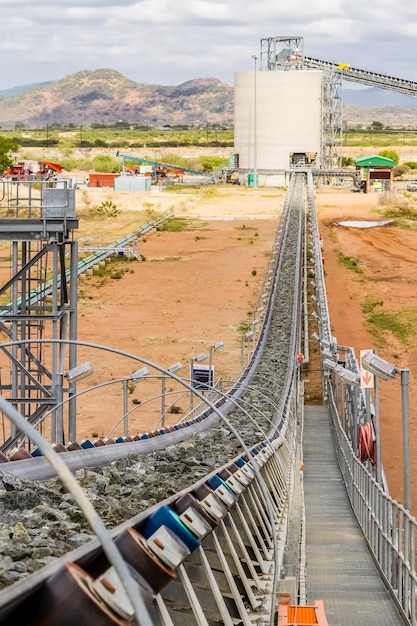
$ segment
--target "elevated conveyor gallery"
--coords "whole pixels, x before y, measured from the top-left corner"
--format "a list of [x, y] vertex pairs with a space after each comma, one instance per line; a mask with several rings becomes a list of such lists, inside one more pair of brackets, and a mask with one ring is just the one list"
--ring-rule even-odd
[[342, 76], [343, 80], [357, 83], [365, 85], [389, 90], [413, 96], [417, 96], [417, 82], [409, 80], [393, 77], [378, 73], [351, 67], [347, 64], [343, 63], [338, 64], [305, 56], [303, 58], [305, 66], [312, 69], [317, 69], [327, 71], [342, 72]]

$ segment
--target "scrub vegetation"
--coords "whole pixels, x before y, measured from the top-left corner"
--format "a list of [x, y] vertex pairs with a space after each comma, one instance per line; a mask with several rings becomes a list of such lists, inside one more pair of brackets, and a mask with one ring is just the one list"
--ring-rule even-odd
[[383, 347], [389, 340], [390, 335], [394, 336], [400, 343], [406, 346], [412, 336], [416, 335], [417, 327], [417, 317], [415, 308], [406, 308], [395, 312], [383, 310], [384, 301], [373, 299], [368, 296], [363, 299], [362, 310], [365, 316], [368, 329], [377, 342], [379, 347]]
[[355, 272], [359, 274], [362, 274], [363, 272], [359, 265], [360, 261], [359, 259], [351, 256], [346, 255], [339, 251], [338, 254], [338, 259], [341, 264], [348, 269]]
[[173, 217], [166, 220], [157, 226], [156, 230], [159, 232], [180, 232], [186, 230], [190, 227], [190, 221], [182, 218], [177, 218]]
[[379, 213], [385, 217], [393, 219], [395, 226], [409, 230], [417, 230], [417, 194], [409, 193], [396, 193], [395, 195], [386, 197], [381, 199]]

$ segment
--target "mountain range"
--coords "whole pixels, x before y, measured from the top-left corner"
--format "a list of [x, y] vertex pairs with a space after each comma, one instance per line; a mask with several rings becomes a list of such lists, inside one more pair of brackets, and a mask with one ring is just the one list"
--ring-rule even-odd
[[392, 107], [396, 106], [401, 107], [417, 108], [417, 97], [400, 93], [386, 89], [374, 88], [370, 87], [362, 89], [350, 89], [344, 86], [343, 91], [343, 102], [345, 106], [354, 106], [369, 109], [369, 108]]
[[[116, 71], [109, 68], [91, 71], [84, 70], [58, 80], [19, 86], [0, 92], [0, 125], [9, 126], [18, 122], [28, 126], [44, 126], [49, 123], [84, 125], [95, 123], [109, 124], [121, 121], [143, 124], [210, 124], [233, 125], [234, 107], [234, 88], [215, 78], [201, 78], [190, 80], [177, 86], [146, 85], [134, 82]], [[417, 99], [412, 96], [375, 88], [351, 89], [343, 87], [343, 118], [347, 125], [359, 124], [367, 125], [376, 120], [391, 126], [417, 126]]]
[[146, 85], [137, 83], [110, 69], [102, 69], [93, 71], [81, 71], [54, 82], [41, 85], [30, 85], [25, 89], [15, 88], [7, 92], [0, 92], [0, 124], [20, 122], [26, 125], [44, 125], [53, 123], [83, 125], [94, 123], [111, 124], [121, 120], [141, 124], [200, 124], [213, 123], [232, 124], [234, 111], [233, 88], [215, 78], [201, 78], [188, 81], [177, 86]]

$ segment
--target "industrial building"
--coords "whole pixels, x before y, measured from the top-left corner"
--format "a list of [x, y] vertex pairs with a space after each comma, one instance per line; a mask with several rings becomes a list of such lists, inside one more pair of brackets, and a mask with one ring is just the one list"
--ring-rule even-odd
[[297, 165], [314, 164], [320, 168], [321, 134], [321, 97], [323, 72], [306, 70], [282, 72], [276, 71], [240, 72], [235, 74], [235, 150], [238, 155], [240, 169], [257, 170], [260, 185], [277, 185], [284, 184], [286, 171]]
[[393, 169], [395, 166], [395, 161], [389, 158], [379, 155], [371, 155], [359, 158], [355, 160], [355, 165], [360, 174], [360, 181], [361, 189], [365, 192], [373, 190], [374, 191], [382, 191], [391, 189], [393, 182]]
[[[286, 36], [261, 39], [259, 54], [253, 56], [254, 72], [236, 72], [235, 77], [235, 147], [234, 164], [241, 181], [251, 186], [273, 186], [286, 184], [290, 172], [296, 169], [310, 167], [316, 179], [325, 183], [351, 176], [354, 184], [358, 186], [359, 168], [356, 172], [341, 169], [342, 121], [342, 82], [347, 81], [390, 90], [405, 94], [416, 95], [417, 87], [415, 82], [352, 67], [345, 62], [335, 63], [304, 56], [304, 37]], [[391, 178], [391, 173], [387, 173], [384, 181]]]

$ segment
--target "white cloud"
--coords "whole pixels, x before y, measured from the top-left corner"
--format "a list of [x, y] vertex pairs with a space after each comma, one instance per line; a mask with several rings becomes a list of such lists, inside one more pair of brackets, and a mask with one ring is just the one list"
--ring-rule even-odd
[[304, 36], [304, 54], [326, 60], [344, 62], [356, 67], [417, 79], [415, 60], [417, 49], [417, 5], [404, 0], [380, 0], [376, 3], [366, 3], [361, 0], [295, 0], [285, 3], [269, 0], [246, 2], [239, 0], [182, 0], [176, 3], [166, 0], [64, 0], [53, 6], [46, 0], [1, 0], [0, 45], [0, 90], [23, 84], [57, 79], [84, 69], [111, 68], [138, 82], [177, 84], [196, 77], [213, 76], [232, 84], [235, 71], [252, 69], [252, 55], [259, 51], [261, 38], [290, 35]]

